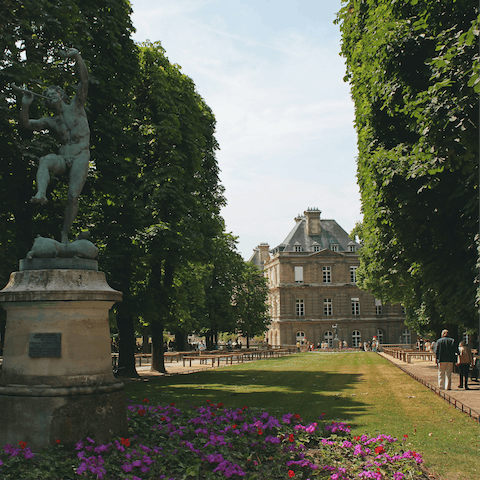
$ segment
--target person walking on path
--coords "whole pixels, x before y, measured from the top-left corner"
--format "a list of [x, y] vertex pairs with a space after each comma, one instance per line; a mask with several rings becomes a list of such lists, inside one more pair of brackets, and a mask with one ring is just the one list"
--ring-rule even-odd
[[470, 366], [474, 367], [473, 366], [473, 356], [468, 346], [467, 346], [463, 340], [459, 345], [459, 352], [458, 363], [459, 367], [460, 381], [459, 388], [463, 388], [465, 385], [465, 390], [469, 390], [468, 383], [468, 379]]
[[458, 347], [455, 340], [449, 336], [449, 331], [445, 328], [441, 334], [441, 338], [436, 343], [435, 351], [438, 368], [438, 385], [440, 390], [446, 389], [447, 390], [451, 390], [451, 378], [453, 370], [453, 367], [456, 361], [456, 357], [459, 353]]

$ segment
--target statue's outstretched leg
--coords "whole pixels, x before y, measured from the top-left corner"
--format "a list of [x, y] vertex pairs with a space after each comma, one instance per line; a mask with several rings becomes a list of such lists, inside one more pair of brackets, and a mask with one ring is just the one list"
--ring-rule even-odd
[[74, 159], [70, 168], [69, 179], [69, 185], [67, 197], [67, 206], [65, 210], [64, 221], [61, 237], [61, 243], [69, 243], [68, 236], [69, 231], [72, 226], [78, 211], [78, 203], [79, 197], [85, 183], [87, 176], [89, 164], [89, 155], [83, 155]]
[[65, 161], [60, 155], [50, 154], [40, 158], [39, 164], [36, 176], [37, 194], [31, 198], [30, 202], [35, 203], [39, 203], [43, 205], [47, 203], [46, 192], [50, 179], [50, 171], [61, 174], [65, 172]]

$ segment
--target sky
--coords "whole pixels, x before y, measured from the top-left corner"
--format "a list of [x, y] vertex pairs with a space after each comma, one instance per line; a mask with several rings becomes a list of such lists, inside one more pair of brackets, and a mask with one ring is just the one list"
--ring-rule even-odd
[[133, 12], [132, 19], [136, 32], [133, 37], [135, 41], [160, 41], [171, 63], [180, 65], [183, 73], [192, 78], [199, 93], [212, 110], [217, 120], [216, 138], [220, 146], [217, 158], [228, 204], [221, 212], [226, 224], [226, 230], [239, 237], [238, 250], [247, 261], [256, 246], [264, 241], [274, 248], [283, 241], [295, 224], [294, 218], [309, 208], [321, 209], [321, 219], [335, 219], [348, 233], [361, 218], [359, 190], [356, 181], [356, 134], [354, 128], [354, 109], [349, 87], [343, 80], [345, 73], [344, 59], [340, 55], [340, 33], [338, 25], [333, 25], [341, 0], [131, 0]]

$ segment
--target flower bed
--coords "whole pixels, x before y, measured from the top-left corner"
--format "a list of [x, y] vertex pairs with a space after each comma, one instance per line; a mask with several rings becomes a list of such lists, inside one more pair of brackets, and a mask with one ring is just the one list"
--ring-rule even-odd
[[110, 443], [99, 445], [89, 438], [79, 441], [73, 452], [64, 448], [60, 443], [34, 455], [24, 441], [17, 446], [6, 446], [0, 456], [0, 478], [5, 480], [34, 479], [128, 479], [132, 480], [151, 479], [207, 479], [228, 478], [265, 479], [312, 478], [337, 480], [348, 479], [428, 479], [421, 467], [422, 460], [419, 454], [406, 448], [406, 435], [402, 443], [387, 435], [367, 436], [352, 436], [348, 425], [341, 422], [326, 422], [321, 414], [317, 422], [304, 424], [299, 415], [289, 414], [277, 418], [264, 411], [249, 408], [229, 409], [209, 401], [203, 406], [192, 406], [182, 410], [173, 403], [167, 406], [149, 405], [149, 400], [145, 398], [143, 404], [128, 406], [129, 438], [113, 439]]

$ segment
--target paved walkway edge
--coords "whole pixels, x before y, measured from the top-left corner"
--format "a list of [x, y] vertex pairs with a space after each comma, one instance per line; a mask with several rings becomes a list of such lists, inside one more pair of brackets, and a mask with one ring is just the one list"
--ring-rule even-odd
[[396, 362], [394, 358], [389, 355], [380, 352], [377, 353], [384, 358], [404, 372], [431, 390], [442, 398], [455, 408], [470, 416], [472, 418], [476, 420], [480, 423], [480, 413], [468, 406], [463, 403], [459, 400], [449, 395], [443, 390], [441, 390], [429, 383], [424, 379], [414, 374], [400, 364]]

